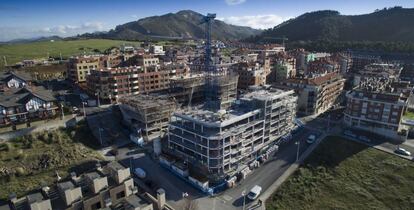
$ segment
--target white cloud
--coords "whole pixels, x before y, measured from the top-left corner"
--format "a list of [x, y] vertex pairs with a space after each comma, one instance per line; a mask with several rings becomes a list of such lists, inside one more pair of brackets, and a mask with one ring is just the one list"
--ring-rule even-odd
[[97, 21], [92, 22], [86, 22], [79, 25], [62, 25], [39, 28], [17, 27], [0, 27], [0, 41], [6, 41], [14, 39], [23, 38], [29, 38], [45, 36], [49, 36], [56, 35], [64, 37], [71, 36], [88, 32], [92, 32], [101, 31], [109, 29], [104, 23]]
[[225, 0], [226, 4], [231, 5], [236, 5], [244, 3], [246, 0]]
[[136, 14], [130, 16], [133, 18], [136, 19], [140, 18], [137, 16], [139, 15], [134, 15]]
[[243, 16], [233, 16], [221, 18], [218, 18], [218, 19], [230, 24], [242, 26], [247, 26], [258, 29], [266, 29], [271, 28], [285, 21], [290, 19], [290, 17], [286, 17], [286, 18], [276, 15], [272, 14], [268, 15], [263, 15]]

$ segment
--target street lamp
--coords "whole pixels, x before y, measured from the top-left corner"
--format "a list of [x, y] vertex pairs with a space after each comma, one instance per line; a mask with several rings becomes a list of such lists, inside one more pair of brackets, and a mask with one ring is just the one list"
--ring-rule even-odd
[[62, 120], [64, 120], [64, 115], [63, 104], [60, 104], [62, 115]]
[[98, 91], [94, 94], [97, 96], [98, 107], [100, 107], [100, 91]]
[[297, 146], [296, 159], [296, 163], [299, 159], [299, 154], [300, 144], [300, 140], [298, 139], [295, 143]]
[[245, 200], [246, 192], [244, 189], [241, 194], [243, 197], [243, 210], [245, 210]]
[[86, 115], [85, 106], [86, 102], [82, 102], [83, 110], [84, 116], [86, 119]]
[[102, 138], [102, 134], [101, 133], [103, 130], [104, 129], [99, 127], [98, 132], [99, 130], [99, 138], [101, 146], [103, 145]]

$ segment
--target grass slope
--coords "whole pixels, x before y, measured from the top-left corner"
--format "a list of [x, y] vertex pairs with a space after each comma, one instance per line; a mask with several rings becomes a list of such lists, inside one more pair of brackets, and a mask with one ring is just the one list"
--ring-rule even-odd
[[337, 137], [328, 137], [305, 162], [272, 196], [266, 203], [266, 209], [270, 210], [275, 209], [414, 209], [414, 163], [400, 158], [357, 143], [348, 141]]
[[93, 137], [85, 123], [82, 123], [76, 127], [69, 129], [61, 129], [36, 133], [30, 135], [15, 139], [9, 142], [0, 144], [0, 200], [7, 199], [8, 195], [13, 192], [20, 196], [38, 188], [42, 183], [51, 184], [56, 181], [56, 171], [63, 178], [73, 171], [79, 172], [88, 167], [95, 164], [97, 160], [102, 160], [102, 156], [86, 145], [92, 145]]
[[84, 53], [84, 52], [89, 53], [93, 52], [96, 49], [102, 52], [106, 49], [113, 47], [119, 46], [125, 43], [137, 45], [140, 42], [133, 42], [118, 40], [94, 39], [89, 39], [85, 40], [59, 41], [52, 42], [48, 41], [18, 44], [0, 44], [0, 69], [4, 66], [3, 56], [6, 56], [8, 64], [13, 64], [21, 61], [25, 59], [33, 59], [46, 58], [48, 54], [53, 57], [59, 57], [61, 52], [63, 57], [68, 57], [74, 55], [78, 55]]

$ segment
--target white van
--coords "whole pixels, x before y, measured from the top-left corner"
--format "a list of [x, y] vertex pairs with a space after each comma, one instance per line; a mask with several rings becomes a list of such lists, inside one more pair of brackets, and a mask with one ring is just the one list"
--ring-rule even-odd
[[260, 186], [256, 185], [250, 190], [250, 191], [247, 196], [250, 200], [255, 200], [260, 194], [262, 190], [262, 188]]
[[146, 177], [146, 173], [143, 169], [139, 168], [136, 168], [134, 172], [137, 177], [143, 179]]

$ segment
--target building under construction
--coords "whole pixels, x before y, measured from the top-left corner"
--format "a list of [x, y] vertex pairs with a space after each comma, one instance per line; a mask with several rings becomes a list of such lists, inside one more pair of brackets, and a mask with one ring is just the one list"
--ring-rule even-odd
[[190, 106], [206, 102], [207, 101], [213, 101], [217, 103], [211, 105], [215, 106], [217, 109], [223, 109], [228, 108], [231, 104], [237, 97], [237, 89], [238, 75], [230, 73], [222, 73], [211, 76], [204, 74], [197, 74], [179, 77], [172, 78], [170, 82], [170, 90], [169, 95], [173, 98], [179, 103], [183, 106]]
[[264, 89], [251, 92], [243, 96], [227, 109], [222, 109], [218, 111], [209, 110], [202, 106], [182, 109], [175, 112], [171, 120], [168, 132], [168, 153], [175, 156], [188, 163], [190, 167], [194, 167], [198, 168], [208, 177], [210, 181], [218, 181], [223, 179], [241, 173], [244, 177], [257, 163], [259, 158], [264, 160], [281, 138], [289, 133], [294, 126], [293, 120], [296, 114], [296, 108], [297, 98], [293, 90], [287, 91], [277, 89], [263, 90]]
[[122, 97], [119, 101], [121, 104], [119, 105], [123, 118], [123, 123], [127, 125], [133, 132], [132, 134], [139, 138], [141, 136], [145, 142], [150, 141], [160, 136], [165, 130], [168, 126], [169, 121], [172, 114], [176, 108], [176, 102], [172, 99], [166, 96], [135, 95], [135, 96]]

